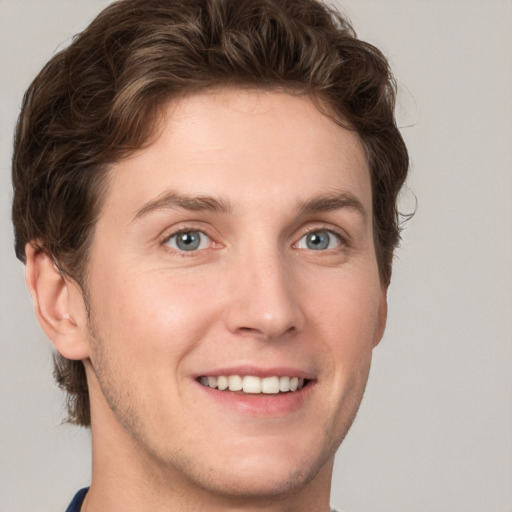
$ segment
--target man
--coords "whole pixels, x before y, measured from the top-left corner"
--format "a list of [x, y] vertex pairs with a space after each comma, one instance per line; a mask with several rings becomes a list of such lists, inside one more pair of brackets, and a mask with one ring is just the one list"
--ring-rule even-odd
[[407, 174], [408, 156], [393, 117], [394, 89], [387, 62], [377, 49], [357, 39], [347, 21], [314, 0], [124, 0], [109, 5], [69, 47], [49, 61], [26, 93], [16, 134], [13, 168], [16, 255], [26, 263], [26, 277], [40, 323], [57, 350], [55, 370], [58, 383], [67, 391], [70, 421], [91, 427], [93, 458], [91, 487], [79, 492], [68, 511], [205, 510], [328, 511], [334, 455], [354, 419], [364, 391], [374, 346], [381, 340], [386, 320], [386, 292], [390, 281], [392, 256], [399, 237], [395, 200]]

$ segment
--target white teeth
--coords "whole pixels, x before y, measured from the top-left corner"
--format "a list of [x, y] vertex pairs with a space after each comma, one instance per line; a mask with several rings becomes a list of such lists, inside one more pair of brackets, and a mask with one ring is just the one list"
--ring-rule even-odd
[[207, 387], [218, 389], [222, 391], [228, 389], [231, 391], [241, 391], [252, 394], [276, 394], [280, 392], [293, 392], [303, 388], [305, 381], [303, 378], [284, 376], [282, 377], [274, 376], [262, 378], [248, 375], [244, 376], [234, 375], [226, 376], [222, 375], [220, 376], [203, 376], [199, 379], [201, 384]]
[[262, 387], [261, 379], [257, 377], [253, 376], [244, 376], [243, 379], [243, 391], [246, 393], [261, 393]]
[[279, 390], [282, 392], [286, 392], [290, 391], [290, 378], [286, 376], [285, 377], [281, 377], [279, 381]]
[[228, 382], [228, 378], [224, 376], [219, 376], [217, 379], [217, 386], [219, 390], [224, 390], [228, 388], [229, 384]]
[[279, 392], [279, 387], [280, 379], [277, 377], [266, 377], [268, 378], [263, 378], [261, 381], [261, 390], [263, 393], [270, 394], [275, 394]]
[[230, 391], [238, 391], [242, 390], [243, 384], [242, 378], [238, 375], [228, 376], [228, 386]]

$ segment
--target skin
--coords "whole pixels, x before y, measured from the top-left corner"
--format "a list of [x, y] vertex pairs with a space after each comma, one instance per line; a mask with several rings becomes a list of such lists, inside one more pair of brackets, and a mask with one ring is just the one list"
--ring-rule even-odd
[[[373, 349], [383, 334], [386, 316], [386, 288], [380, 283], [373, 241], [371, 185], [367, 163], [358, 135], [339, 126], [318, 111], [309, 97], [276, 92], [224, 89], [189, 96], [165, 107], [156, 142], [113, 166], [91, 249], [86, 287], [92, 310], [89, 318], [79, 288], [59, 274], [47, 254], [27, 245], [27, 279], [41, 324], [63, 356], [84, 361], [92, 401], [93, 481], [82, 510], [164, 511], [221, 510], [328, 511], [334, 453], [352, 423], [365, 389]], [[232, 403], [201, 386], [196, 378], [218, 369], [242, 366], [259, 371], [282, 367], [307, 373], [310, 382], [302, 391], [300, 401], [273, 411], [254, 410], [243, 401]], [[175, 233], [182, 231], [201, 232], [201, 247], [189, 252], [178, 249]], [[329, 247], [318, 250], [307, 244], [309, 231], [328, 237]], [[254, 399], [271, 401], [278, 395], [260, 395]], [[189, 201], [198, 196], [209, 196], [206, 202]]]

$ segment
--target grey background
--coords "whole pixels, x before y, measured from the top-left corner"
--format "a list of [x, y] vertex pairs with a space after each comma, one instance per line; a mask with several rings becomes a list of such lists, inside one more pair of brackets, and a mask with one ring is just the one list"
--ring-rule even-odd
[[[343, 0], [341, 9], [350, 16], [360, 36], [379, 46], [390, 58], [400, 85], [399, 120], [412, 156], [412, 175], [401, 201], [404, 211], [414, 207], [413, 191], [418, 199], [418, 212], [406, 229], [394, 268], [387, 333], [376, 352], [368, 389], [356, 422], [339, 452], [335, 469], [332, 502], [347, 512], [512, 512], [512, 57], [512, 2], [508, 0]], [[88, 432], [62, 424], [62, 396], [53, 384], [50, 345], [37, 324], [23, 277], [23, 268], [14, 258], [10, 213], [11, 193], [9, 175], [12, 132], [23, 92], [42, 65], [108, 2], [104, 0], [0, 0], [0, 338], [0, 512], [50, 511], [63, 510], [76, 490], [90, 481], [90, 461]]]

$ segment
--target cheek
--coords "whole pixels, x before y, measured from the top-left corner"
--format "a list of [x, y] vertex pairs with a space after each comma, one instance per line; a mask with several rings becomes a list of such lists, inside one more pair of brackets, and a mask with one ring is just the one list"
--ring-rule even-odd
[[94, 318], [98, 328], [102, 331], [103, 337], [107, 336], [110, 346], [119, 345], [123, 352], [137, 358], [158, 359], [158, 353], [176, 357], [189, 351], [199, 341], [206, 331], [206, 320], [209, 316], [208, 311], [216, 307], [212, 297], [206, 297], [205, 289], [209, 289], [202, 280], [184, 279], [166, 272], [153, 271], [121, 279], [110, 279], [106, 281], [100, 293], [96, 295], [97, 301], [93, 306], [95, 310]]
[[[155, 424], [163, 420], [159, 415], [166, 415], [181, 393], [181, 378], [185, 371], [182, 363], [203, 337], [205, 330], [201, 306], [198, 302], [198, 289], [176, 286], [177, 280], [164, 273], [155, 272], [130, 276], [124, 279], [106, 278], [96, 290], [94, 297], [91, 331], [94, 335], [92, 339], [91, 361], [103, 393], [121, 423], [133, 425], [130, 430], [140, 431], [139, 416], [151, 418]], [[141, 414], [133, 414], [134, 410], [145, 411]]]
[[345, 353], [350, 352], [356, 355], [358, 351], [365, 351], [372, 347], [379, 323], [380, 300], [382, 296], [379, 278], [376, 272], [366, 271], [357, 272], [341, 272], [323, 281], [324, 287], [316, 287], [314, 294], [312, 287], [309, 294], [312, 298], [310, 302], [311, 317], [317, 319], [327, 333], [327, 339], [337, 348]]
[[[380, 302], [382, 295], [378, 275], [371, 272], [340, 274], [337, 279], [326, 282], [324, 293], [317, 293], [310, 306], [317, 311], [313, 317], [317, 332], [321, 332], [323, 345], [318, 347], [318, 353], [322, 354], [324, 365], [328, 369], [327, 376], [328, 389], [326, 393], [330, 396], [331, 405], [336, 408], [345, 403], [346, 411], [356, 410], [361, 399], [366, 385], [374, 344], [378, 332]], [[346, 417], [342, 413], [334, 416]]]

